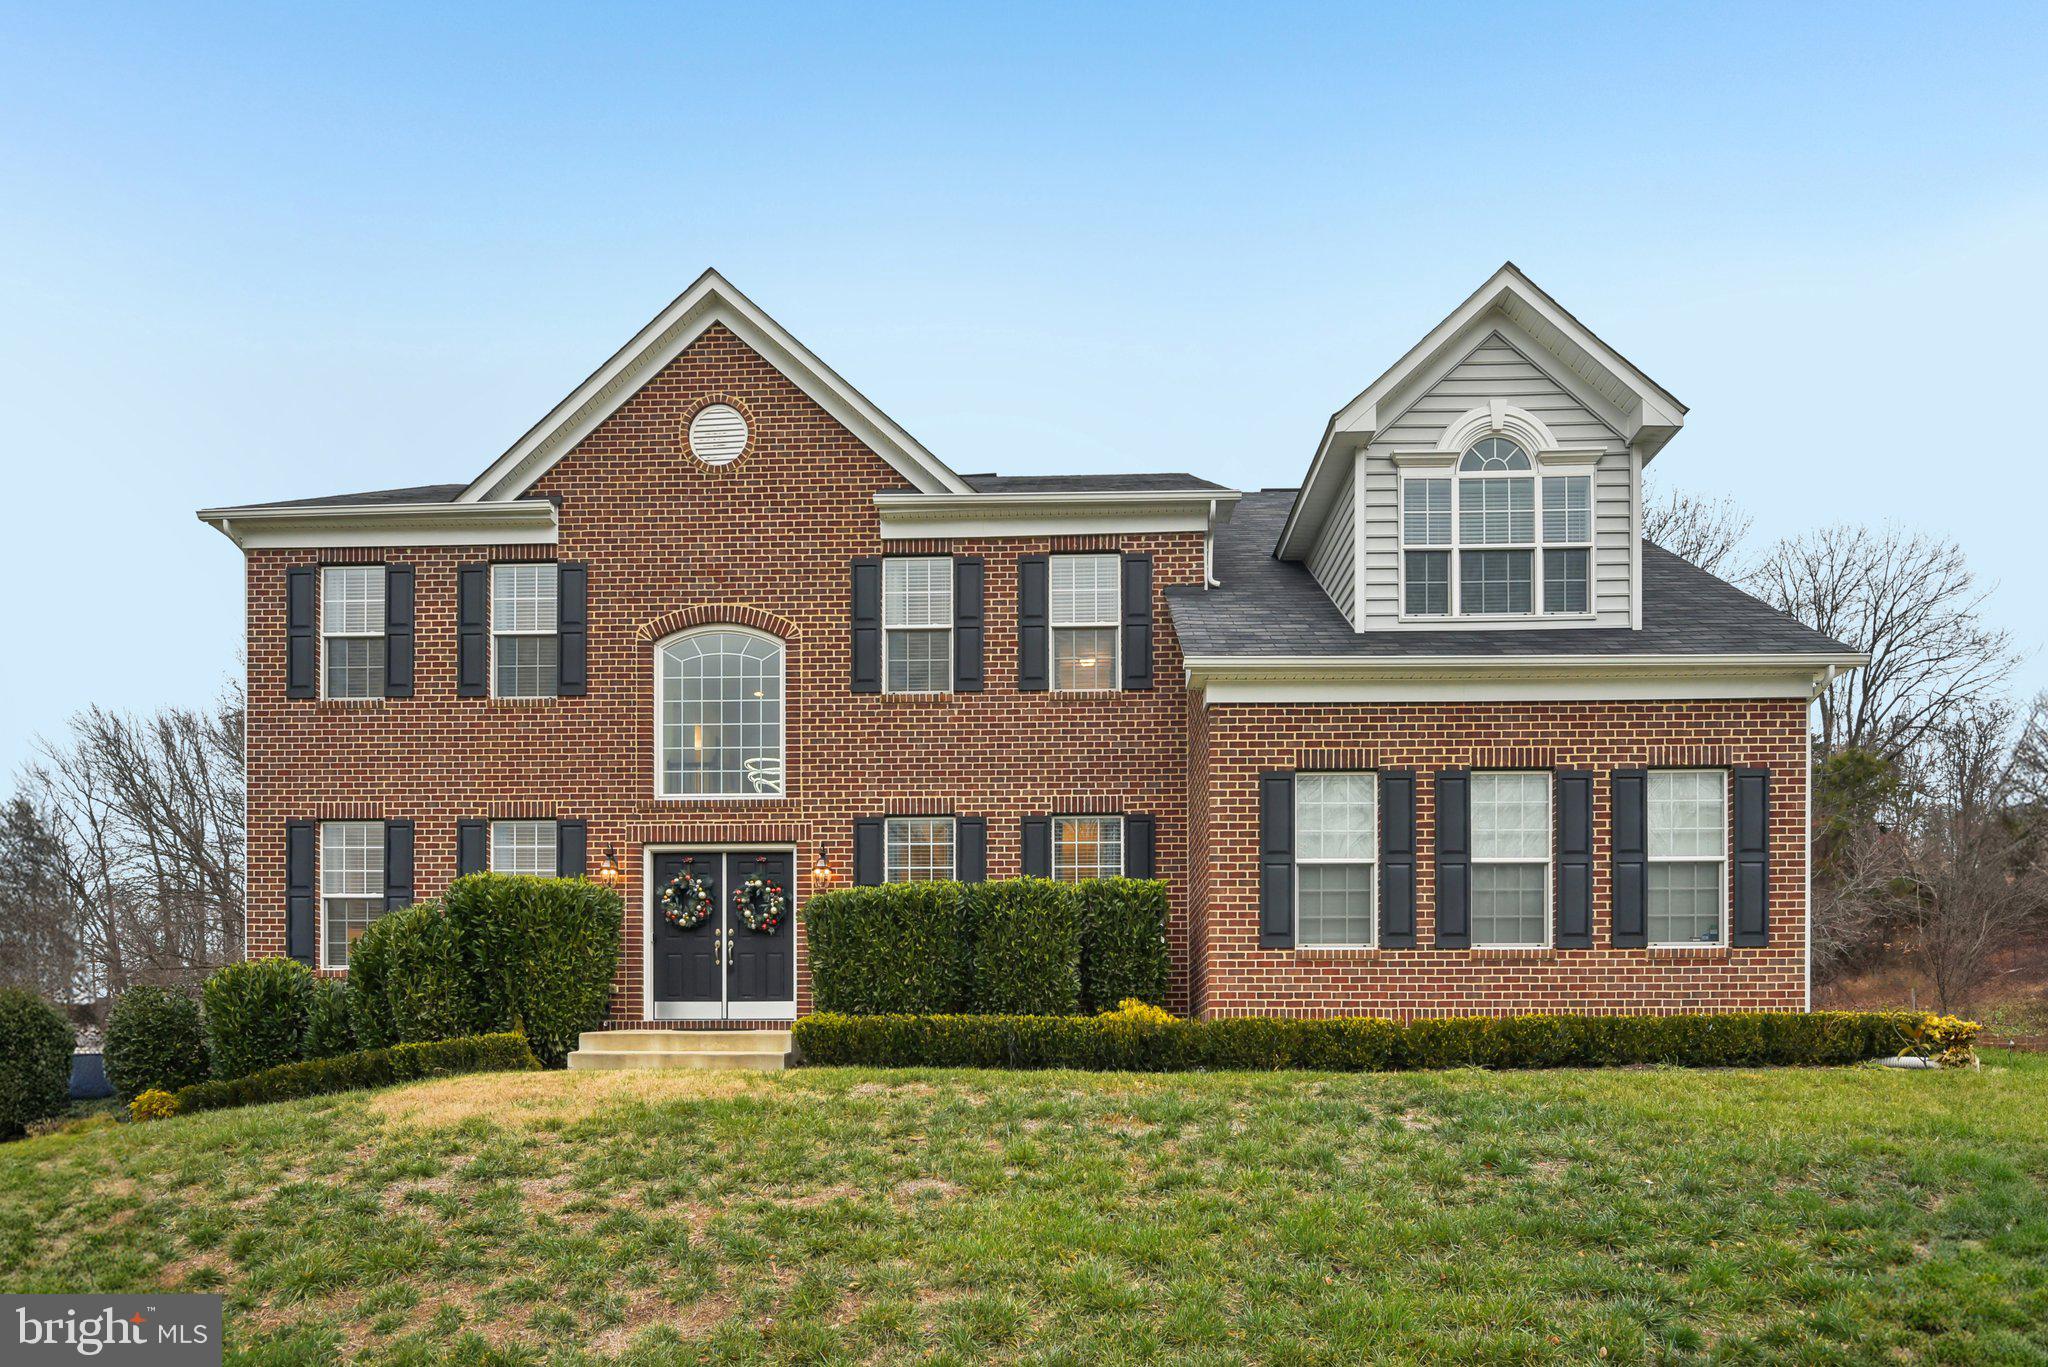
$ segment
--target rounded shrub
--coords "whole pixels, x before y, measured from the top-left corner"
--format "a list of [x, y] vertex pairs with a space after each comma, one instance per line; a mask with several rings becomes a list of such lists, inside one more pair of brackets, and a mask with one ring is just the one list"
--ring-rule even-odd
[[383, 932], [388, 959], [384, 971], [384, 991], [397, 1041], [411, 1043], [450, 1039], [485, 1033], [476, 982], [462, 933], [440, 902], [426, 902], [388, 913], [371, 928]]
[[348, 1004], [351, 1030], [358, 1047], [365, 1049], [389, 1047], [399, 1041], [389, 990], [393, 934], [396, 929], [389, 915], [373, 921], [349, 949]]
[[623, 921], [623, 902], [616, 891], [589, 880], [533, 877], [485, 873], [456, 879], [445, 897], [446, 917], [470, 966], [475, 993], [476, 1025], [464, 1034], [484, 1030], [521, 1030], [544, 1067], [561, 1067], [582, 1033], [603, 1024], [618, 963]]
[[314, 990], [314, 974], [303, 964], [291, 959], [272, 958], [225, 965], [207, 978], [202, 994], [211, 1075], [215, 1079], [232, 1079], [299, 1059]]
[[971, 942], [971, 1009], [981, 1013], [1062, 1016], [1077, 1012], [1080, 1001], [1080, 955], [1079, 900], [1074, 886], [1038, 877], [965, 885], [966, 918]]
[[107, 1075], [119, 1099], [126, 1103], [151, 1088], [169, 1092], [204, 1079], [209, 1075], [206, 1038], [199, 1002], [188, 993], [155, 986], [138, 986], [120, 995], [111, 1006], [106, 1026], [104, 1056]]
[[316, 981], [310, 1005], [302, 1052], [302, 1057], [308, 1060], [326, 1059], [355, 1051], [356, 1044], [351, 1022], [350, 999], [353, 987], [336, 980]]
[[71, 1062], [75, 1044], [74, 1031], [62, 1012], [25, 989], [0, 989], [0, 1139], [20, 1136], [29, 1124], [58, 1115], [68, 1107]]
[[147, 1121], [171, 1118], [178, 1113], [179, 1104], [172, 1092], [152, 1087], [140, 1093], [129, 1102], [130, 1118], [136, 1121]]

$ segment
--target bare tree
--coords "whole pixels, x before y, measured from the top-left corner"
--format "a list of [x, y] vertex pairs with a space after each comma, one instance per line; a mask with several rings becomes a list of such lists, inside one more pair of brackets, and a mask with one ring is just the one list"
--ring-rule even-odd
[[0, 808], [0, 986], [24, 987], [54, 1001], [79, 1000], [86, 957], [77, 934], [78, 913], [68, 894], [65, 848], [35, 806], [19, 795]]
[[1985, 625], [1980, 614], [1989, 590], [1980, 588], [1958, 545], [1900, 531], [1838, 526], [1777, 543], [1748, 579], [1768, 602], [1824, 634], [1872, 656], [1869, 666], [1838, 675], [1821, 694], [1819, 749], [1824, 755], [1852, 746], [1895, 758], [1908, 754], [1933, 728], [1996, 692], [2019, 661], [2008, 634]]
[[23, 796], [61, 849], [61, 895], [53, 899], [69, 914], [70, 936], [90, 970], [82, 994], [88, 1001], [138, 982], [186, 979], [241, 956], [243, 944], [243, 704], [233, 688], [210, 709], [166, 708], [139, 719], [93, 707], [75, 716], [61, 741], [39, 740], [37, 757], [22, 773]]
[[1898, 766], [1868, 751], [1848, 749], [1817, 759], [1812, 778], [1811, 952], [1815, 972], [1823, 976], [1867, 964], [1885, 944], [1893, 927], [1889, 894], [1904, 868], [1897, 821], [1903, 794]]
[[[1944, 1013], [1970, 1008], [1987, 982], [1996, 954], [2014, 944], [2048, 906], [2048, 866], [2042, 862], [2039, 812], [2026, 799], [2013, 707], [1998, 699], [1960, 702], [1926, 729], [1913, 759], [1912, 793], [1901, 832], [1901, 903], [1914, 935], [1914, 947]], [[2024, 729], [2030, 733], [2041, 723], [2037, 714]]]
[[1646, 486], [1643, 503], [1643, 537], [1702, 569], [1713, 573], [1731, 566], [1751, 528], [1751, 518], [1731, 498], [1709, 499], [1676, 488], [1662, 492]]

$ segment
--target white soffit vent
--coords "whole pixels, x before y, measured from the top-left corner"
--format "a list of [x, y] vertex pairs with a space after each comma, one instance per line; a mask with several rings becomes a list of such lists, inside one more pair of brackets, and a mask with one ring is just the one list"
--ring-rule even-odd
[[744, 451], [749, 436], [745, 417], [734, 407], [724, 404], [711, 404], [699, 411], [691, 420], [688, 431], [689, 449], [696, 458], [708, 465], [721, 466], [735, 461]]

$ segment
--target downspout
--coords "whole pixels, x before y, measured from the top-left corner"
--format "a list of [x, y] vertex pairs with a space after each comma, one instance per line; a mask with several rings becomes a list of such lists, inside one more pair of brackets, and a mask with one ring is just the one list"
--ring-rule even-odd
[[1213, 532], [1218, 504], [1213, 498], [1209, 503], [1208, 515], [1205, 522], [1204, 541], [1204, 587], [1220, 587], [1220, 582], [1214, 577], [1213, 566]]

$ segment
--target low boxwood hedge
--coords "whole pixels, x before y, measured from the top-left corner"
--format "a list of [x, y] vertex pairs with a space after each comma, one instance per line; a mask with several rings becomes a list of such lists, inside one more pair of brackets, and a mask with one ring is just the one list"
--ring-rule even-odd
[[1300, 1069], [1367, 1071], [1478, 1067], [1500, 1069], [1664, 1064], [1699, 1067], [1841, 1065], [1897, 1053], [1924, 1025], [1925, 1012], [1742, 1013], [1653, 1016], [1538, 1015], [1425, 1019], [1402, 1023], [1376, 1018], [1293, 1019], [1268, 1016], [1179, 1021], [1156, 1013], [1116, 1012], [1098, 1016], [849, 1015], [815, 1014], [795, 1022], [794, 1041], [802, 1063], [812, 1065], [1073, 1068], [1135, 1071]]
[[969, 1008], [970, 977], [963, 923], [962, 884], [950, 880], [842, 888], [816, 894], [806, 901], [802, 913], [814, 998], [820, 1010], [853, 1014], [900, 1013], [957, 1013]]
[[523, 1035], [508, 1033], [397, 1045], [275, 1067], [232, 1080], [205, 1082], [181, 1088], [175, 1094], [177, 1113], [228, 1108], [361, 1089], [438, 1076], [480, 1072], [533, 1070], [540, 1067]]

